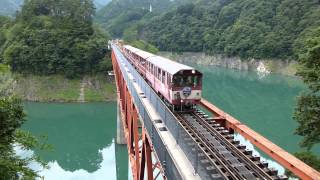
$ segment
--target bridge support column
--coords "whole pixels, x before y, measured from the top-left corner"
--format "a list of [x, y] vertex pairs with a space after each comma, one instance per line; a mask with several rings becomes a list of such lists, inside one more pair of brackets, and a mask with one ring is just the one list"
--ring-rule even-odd
[[126, 138], [124, 132], [124, 128], [123, 123], [121, 119], [121, 114], [119, 100], [117, 102], [117, 135], [116, 140], [117, 144], [127, 144]]

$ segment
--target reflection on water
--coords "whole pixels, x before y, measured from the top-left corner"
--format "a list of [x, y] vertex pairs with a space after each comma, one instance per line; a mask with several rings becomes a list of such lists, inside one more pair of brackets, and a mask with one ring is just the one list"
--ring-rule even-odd
[[[28, 130], [37, 135], [47, 135], [49, 144], [53, 145], [53, 151], [36, 151], [45, 161], [49, 162], [50, 168], [41, 173], [47, 179], [102, 179], [109, 177], [108, 179], [128, 179], [128, 158], [126, 146], [115, 145], [116, 125], [116, 103], [110, 103], [65, 104], [30, 103], [25, 103], [28, 121], [23, 128]], [[115, 159], [120, 158], [120, 160]]]
[[51, 162], [48, 164], [50, 168], [40, 173], [40, 175], [45, 177], [45, 179], [50, 180], [62, 179], [65, 180], [79, 180], [77, 179], [86, 180], [94, 180], [103, 179], [106, 177], [111, 180], [116, 180], [116, 170], [115, 166], [114, 166], [116, 162], [114, 154], [115, 154], [115, 147], [114, 143], [110, 146], [105, 148], [98, 152], [101, 154], [102, 160], [99, 164], [94, 164], [96, 165], [94, 166], [99, 165], [99, 167], [96, 171], [92, 172], [88, 172], [87, 170], [81, 169], [82, 168], [73, 171], [69, 171], [61, 167], [59, 163], [56, 161]]

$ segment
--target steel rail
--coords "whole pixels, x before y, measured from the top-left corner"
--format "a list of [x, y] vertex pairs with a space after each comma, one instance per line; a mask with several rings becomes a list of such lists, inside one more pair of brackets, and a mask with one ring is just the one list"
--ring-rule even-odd
[[[262, 179], [274, 179], [278, 177], [273, 177], [267, 173], [262, 169], [253, 161], [245, 154], [242, 152], [233, 144], [217, 130], [213, 127], [204, 119], [198, 114], [194, 112], [189, 112], [187, 113], [175, 113], [180, 117], [180, 121], [181, 119], [190, 126], [196, 131], [197, 128], [193, 127], [189, 122], [184, 119], [183, 115], [188, 115], [195, 119], [199, 125], [200, 125], [205, 129], [213, 136], [230, 152], [241, 162], [239, 163], [243, 163], [250, 173], [252, 171], [252, 175]], [[232, 165], [233, 164], [224, 159], [220, 153], [215, 150], [215, 151], [226, 165], [226, 169], [231, 169], [232, 172], [238, 172]], [[204, 140], [201, 140], [206, 147], [210, 146], [210, 142], [206, 138], [201, 135], [201, 132], [195, 132], [195, 134], [199, 137], [203, 139]], [[243, 179], [244, 178], [240, 175], [243, 174], [239, 172], [237, 177], [241, 179]], [[211, 147], [207, 149], [212, 151], [216, 148], [211, 145]]]
[[226, 148], [230, 151], [230, 150], [237, 155], [237, 157], [241, 158], [241, 162], [245, 163], [253, 171], [262, 178], [267, 179], [275, 179], [267, 173], [262, 169], [253, 161], [246, 155], [242, 152], [233, 144], [226, 138], [213, 127], [209, 124], [206, 120], [199, 116], [199, 114], [192, 112], [191, 114], [195, 117], [197, 118], [197, 122], [202, 125], [206, 127], [207, 130], [215, 134], [215, 137], [219, 138], [220, 142], [224, 144]]
[[[217, 156], [221, 155], [213, 148], [213, 149], [209, 147], [207, 143], [203, 141], [203, 140], [200, 136], [199, 138], [199, 133], [188, 123], [185, 120], [180, 114], [176, 114], [176, 116], [179, 121], [185, 128], [185, 129], [190, 136], [196, 141], [198, 145], [201, 143], [200, 147], [204, 153], [205, 155], [206, 153], [207, 158], [211, 163], [214, 167], [215, 166], [220, 173], [221, 174], [227, 179], [238, 180], [242, 178], [238, 176], [231, 171], [225, 164], [226, 164], [223, 159], [223, 158]], [[214, 160], [218, 161], [221, 166], [219, 168]], [[227, 173], [222, 170], [223, 169], [228, 172]], [[211, 151], [210, 153], [206, 151]], [[212, 156], [214, 157], [209, 157]]]

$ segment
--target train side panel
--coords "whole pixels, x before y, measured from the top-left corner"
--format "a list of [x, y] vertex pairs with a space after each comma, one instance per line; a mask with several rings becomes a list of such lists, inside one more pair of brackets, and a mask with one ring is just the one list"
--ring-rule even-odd
[[[201, 89], [202, 91], [201, 85], [197, 86], [190, 86], [187, 88], [191, 89], [187, 96], [184, 91], [185, 86], [183, 87], [175, 87], [172, 82], [172, 77], [175, 75], [167, 72], [167, 68], [171, 69], [177, 66], [180, 67], [180, 64], [177, 65], [177, 63], [172, 66], [171, 67], [172, 61], [168, 62], [167, 60], [160, 62], [161, 68], [157, 66], [153, 65], [151, 69], [150, 64], [155, 62], [151, 62], [148, 58], [150, 57], [155, 58], [159, 57], [154, 55], [140, 50], [129, 46], [125, 47], [121, 47], [124, 54], [137, 70], [149, 83], [153, 89], [169, 103], [173, 105], [189, 104], [189, 105], [193, 104], [197, 104], [201, 99]], [[184, 66], [186, 65], [181, 65], [182, 68], [177, 68], [182, 70], [181, 77], [185, 77], [188, 76], [183, 73], [189, 71], [190, 76], [190, 67]], [[187, 71], [183, 71], [184, 67], [186, 67]], [[192, 73], [193, 71], [196, 71], [192, 68]]]

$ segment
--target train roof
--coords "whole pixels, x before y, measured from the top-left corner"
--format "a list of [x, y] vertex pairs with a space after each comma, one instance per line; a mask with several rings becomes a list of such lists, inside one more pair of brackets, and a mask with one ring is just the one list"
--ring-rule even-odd
[[164, 70], [173, 75], [182, 70], [195, 70], [195, 69], [189, 66], [179, 63], [178, 63], [166, 58], [158, 56], [154, 56], [147, 59], [150, 62], [156, 66]]
[[195, 69], [189, 66], [179, 63], [163, 57], [157, 56], [148, 52], [138, 49], [129, 45], [125, 45], [124, 48], [125, 48], [150, 62], [156, 66], [160, 68], [173, 75], [182, 70], [195, 70]]
[[136, 54], [144, 59], [146, 59], [153, 56], [157, 56], [148, 52], [144, 51], [141, 50], [136, 48], [129, 45], [125, 45], [124, 48], [125, 48]]

